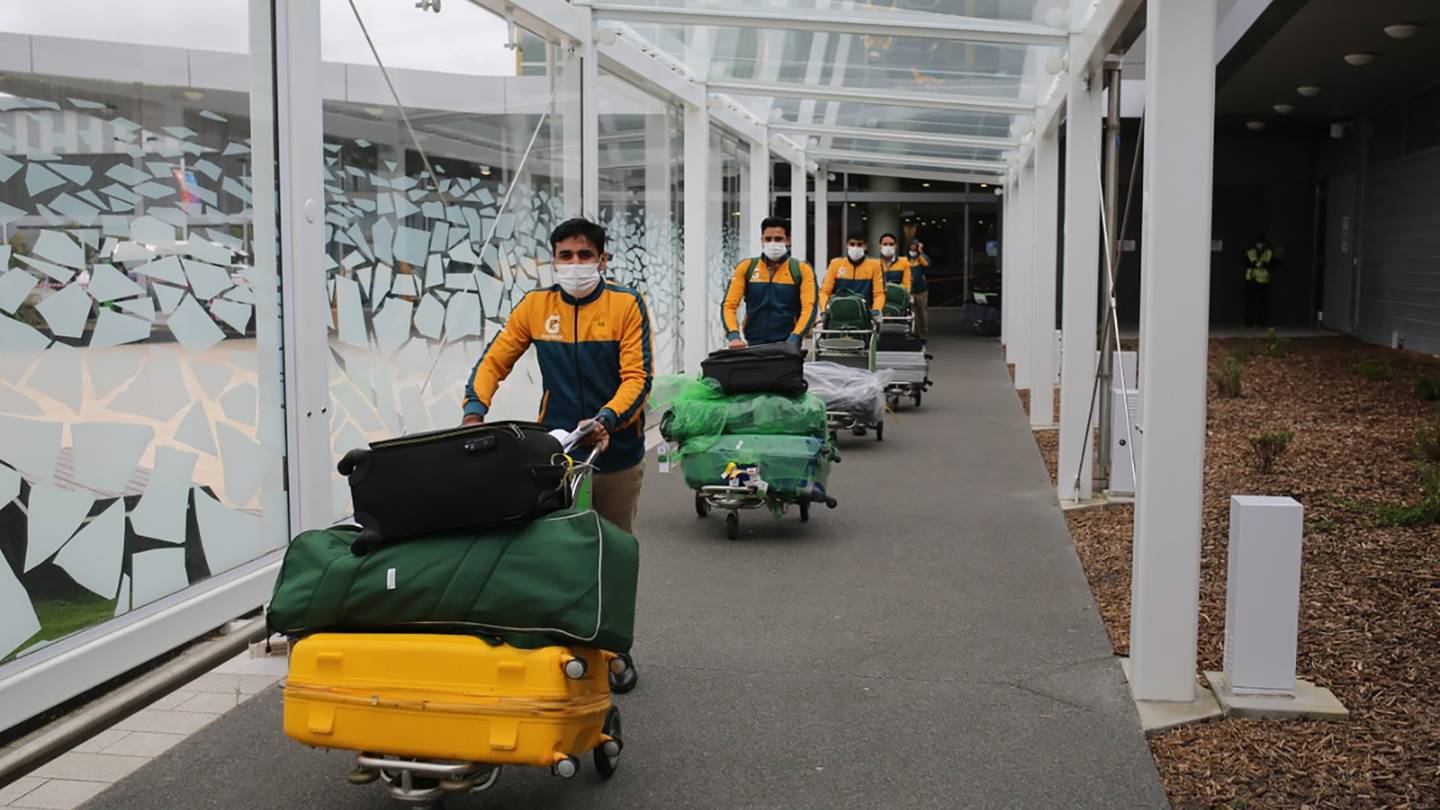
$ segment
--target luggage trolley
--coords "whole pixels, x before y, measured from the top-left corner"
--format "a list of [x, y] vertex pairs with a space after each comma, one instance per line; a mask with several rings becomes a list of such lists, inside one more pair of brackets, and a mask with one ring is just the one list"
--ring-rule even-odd
[[[816, 361], [828, 361], [872, 372], [876, 371], [877, 349], [881, 326], [872, 316], [866, 300], [856, 295], [840, 294], [830, 300], [822, 317], [822, 326], [815, 330], [814, 351]], [[883, 441], [884, 421], [864, 415], [831, 410], [827, 415], [831, 431], [836, 434], [845, 429], [857, 436], [864, 436], [870, 430], [874, 430], [877, 441]]]
[[898, 409], [901, 399], [909, 397], [916, 408], [920, 406], [924, 392], [933, 384], [928, 377], [929, 361], [933, 358], [926, 351], [924, 343], [915, 335], [913, 302], [908, 291], [900, 284], [888, 284], [886, 288], [886, 304], [877, 344], [875, 368], [891, 370], [893, 376], [886, 387], [887, 403], [892, 410]]
[[[300, 639], [292, 646], [284, 694], [286, 736], [313, 747], [356, 751], [355, 767], [345, 777], [354, 786], [382, 782], [393, 799], [419, 806], [442, 808], [447, 797], [484, 792], [495, 785], [505, 765], [547, 767], [554, 776], [569, 779], [580, 771], [580, 755], [591, 754], [597, 773], [606, 780], [615, 774], [623, 746], [620, 712], [612, 703], [609, 675], [624, 673], [625, 659], [614, 653], [591, 648], [556, 645], [524, 650], [467, 634], [319, 632]], [[597, 450], [591, 450], [585, 462], [573, 464], [565, 491], [572, 505], [589, 503], [589, 477]], [[563, 444], [567, 453], [579, 444], [588, 431], [576, 431]], [[455, 672], [472, 674], [476, 683], [457, 689]]]
[[[766, 464], [763, 460], [753, 463], [727, 462], [717, 478], [710, 472], [729, 449], [723, 443], [700, 457], [685, 459], [687, 481], [695, 483], [695, 505], [697, 517], [704, 518], [717, 509], [725, 512], [726, 536], [732, 541], [739, 538], [739, 511], [767, 508], [782, 516], [791, 505], [797, 506], [801, 522], [809, 522], [811, 505], [818, 502], [833, 510], [839, 503], [826, 492], [823, 480], [831, 463], [838, 460], [830, 442], [810, 437], [749, 437], [753, 439], [783, 440], [811, 456], [804, 464], [804, 478], [767, 481], [764, 477]], [[743, 444], [745, 437], [734, 437], [733, 442]]]

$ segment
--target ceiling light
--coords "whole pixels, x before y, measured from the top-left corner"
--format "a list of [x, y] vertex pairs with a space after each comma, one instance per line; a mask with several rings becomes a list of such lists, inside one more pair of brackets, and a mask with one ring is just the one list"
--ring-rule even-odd
[[1368, 53], [1353, 53], [1344, 56], [1344, 60], [1349, 64], [1353, 66], [1364, 66], [1370, 64], [1374, 59], [1374, 54]]
[[608, 27], [595, 30], [594, 39], [597, 44], [608, 46], [614, 45], [618, 40], [621, 31], [614, 28]]
[[1307, 97], [1313, 97], [1319, 95], [1321, 91], [1320, 87], [1312, 85], [1303, 85], [1296, 88], [1297, 92], [1302, 96]]
[[482, 176], [489, 176], [491, 173], [491, 168], [488, 166], [484, 166], [482, 165], [479, 171]]
[[1266, 122], [1259, 120], [1251, 120], [1246, 123], [1247, 128], [1253, 131], [1259, 131], [1265, 129], [1266, 125]]
[[1053, 76], [1057, 76], [1066, 70], [1066, 60], [1063, 54], [1053, 50], [1046, 58], [1045, 66], [1048, 73]]
[[984, 183], [980, 183], [979, 186], [981, 188], [988, 188], [988, 184]]
[[1295, 106], [1290, 104], [1276, 104], [1273, 108], [1277, 113], [1284, 114], [1289, 114], [1295, 111]]
[[928, 182], [924, 182], [923, 181], [922, 186], [926, 188], [928, 188], [932, 185]]
[[367, 106], [363, 108], [365, 112], [375, 117], [381, 117], [384, 113], [383, 107], [373, 106]]
[[196, 90], [183, 90], [183, 96], [187, 99], [193, 102], [197, 102], [203, 99], [205, 95], [202, 91]]
[[1418, 32], [1419, 26], [1414, 24], [1396, 24], [1384, 27], [1384, 32], [1389, 36], [1395, 39], [1400, 40], [1410, 39]]

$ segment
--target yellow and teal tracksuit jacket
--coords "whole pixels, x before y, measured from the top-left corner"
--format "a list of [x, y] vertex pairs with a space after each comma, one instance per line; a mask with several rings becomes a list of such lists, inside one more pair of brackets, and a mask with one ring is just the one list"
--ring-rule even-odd
[[529, 292], [514, 309], [504, 328], [493, 340], [475, 366], [465, 389], [464, 414], [485, 416], [497, 388], [528, 348], [534, 345], [542, 375], [542, 394], [537, 420], [547, 428], [570, 430], [585, 419], [598, 418], [610, 433], [609, 448], [595, 460], [599, 473], [626, 470], [643, 461], [645, 450], [644, 409], [654, 377], [652, 336], [647, 307], [638, 291], [602, 280], [595, 292], [576, 300], [556, 286]]
[[901, 257], [893, 260], [888, 267], [884, 267], [884, 280], [886, 284], [898, 284], [902, 286], [908, 291], [912, 291], [912, 266], [908, 258]]
[[877, 314], [883, 311], [885, 300], [885, 284], [883, 267], [876, 258], [866, 257], [857, 265], [851, 262], [848, 257], [832, 259], [820, 292], [820, 307], [823, 312], [835, 294], [852, 294], [868, 298], [872, 312]]
[[743, 299], [746, 307], [746, 317], [743, 327], [745, 340], [751, 344], [775, 343], [789, 341], [797, 344], [813, 325], [816, 309], [816, 284], [813, 270], [808, 264], [792, 258], [773, 268], [762, 257], [742, 260], [734, 270], [722, 308], [722, 317], [729, 341], [740, 337], [741, 327], [738, 321], [738, 310]]

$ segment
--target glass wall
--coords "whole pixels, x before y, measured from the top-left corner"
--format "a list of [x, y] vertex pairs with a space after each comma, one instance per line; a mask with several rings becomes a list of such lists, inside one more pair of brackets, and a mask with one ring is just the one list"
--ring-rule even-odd
[[683, 200], [678, 187], [683, 168], [679, 161], [683, 154], [683, 115], [679, 108], [663, 102], [627, 82], [602, 72], [599, 78], [599, 219], [607, 228], [610, 245], [609, 275], [613, 280], [639, 290], [649, 306], [657, 374], [674, 374], [683, 368], [681, 314], [683, 268], [680, 224]]
[[283, 547], [287, 539], [274, 234], [257, 242], [252, 208], [254, 184], [256, 154], [273, 154], [268, 128], [251, 132], [251, 82], [258, 82], [269, 105], [269, 36], [255, 37], [263, 51], [252, 52], [248, 0], [51, 0], [45, 3], [6, 3], [0, 11], [0, 435], [0, 663], [0, 676], [62, 638], [128, 613]]
[[740, 261], [745, 244], [740, 231], [744, 220], [742, 207], [749, 204], [742, 191], [742, 166], [748, 165], [749, 156], [748, 145], [726, 131], [712, 127], [711, 136], [709, 199], [709, 221], [713, 224], [708, 254], [711, 258], [710, 287], [711, 310], [707, 315], [707, 335], [713, 346], [720, 346], [725, 332], [721, 317], [721, 305], [736, 264]]
[[[579, 214], [579, 61], [567, 50], [511, 27], [502, 19], [469, 3], [446, 4], [443, 14], [419, 13], [411, 4], [369, 0], [355, 2], [407, 115], [403, 117], [347, 0], [322, 0], [322, 54], [327, 75], [345, 80], [325, 83], [324, 126], [327, 204], [325, 272], [329, 291], [331, 423], [332, 449], [338, 456], [373, 439], [458, 425], [465, 382], [479, 356], [526, 292], [552, 283], [548, 234], [564, 217]], [[535, 418], [540, 404], [539, 370], [529, 352], [501, 388], [490, 411], [497, 418]], [[336, 474], [332, 507], [337, 519], [350, 513], [348, 487]]]

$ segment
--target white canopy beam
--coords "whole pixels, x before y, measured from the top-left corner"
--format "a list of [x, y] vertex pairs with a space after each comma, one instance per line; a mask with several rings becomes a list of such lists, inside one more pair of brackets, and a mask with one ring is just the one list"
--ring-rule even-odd
[[845, 161], [861, 163], [893, 164], [903, 166], [913, 166], [979, 173], [991, 173], [997, 176], [1003, 174], [1007, 167], [1003, 161], [984, 161], [955, 159], [887, 153], [877, 153], [831, 149], [833, 150], [811, 150], [808, 154], [817, 159], [832, 161]]
[[939, 182], [974, 183], [1000, 185], [1001, 180], [993, 175], [962, 171], [958, 172], [935, 170], [927, 170], [919, 168], [908, 169], [900, 167], [846, 163], [827, 163], [830, 172], [875, 176], [883, 176], [934, 181]]
[[1015, 147], [1019, 142], [1011, 138], [933, 133], [860, 127], [819, 126], [794, 123], [770, 124], [772, 130], [802, 134], [871, 141], [957, 147], [967, 147], [1002, 150]]
[[1068, 32], [1027, 22], [966, 17], [957, 15], [854, 8], [817, 15], [809, 9], [716, 8], [663, 7], [594, 1], [590, 6], [598, 17], [626, 21], [671, 25], [777, 29], [870, 36], [891, 36], [999, 44], [1064, 46]]
[[1036, 105], [1025, 101], [996, 98], [966, 97], [949, 94], [884, 91], [880, 90], [806, 85], [802, 83], [766, 82], [735, 80], [708, 81], [709, 90], [747, 96], [779, 97], [931, 109], [1010, 115], [1034, 114]]

